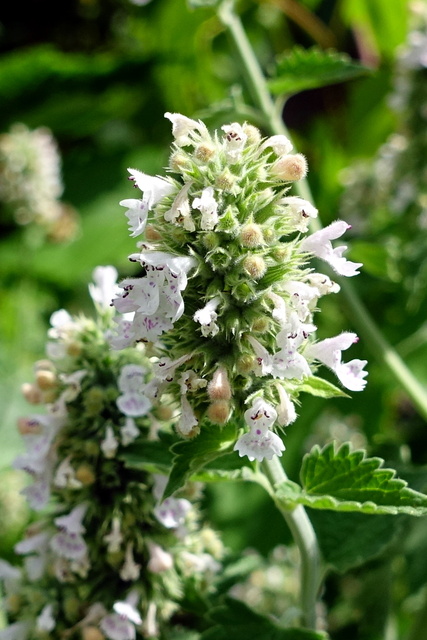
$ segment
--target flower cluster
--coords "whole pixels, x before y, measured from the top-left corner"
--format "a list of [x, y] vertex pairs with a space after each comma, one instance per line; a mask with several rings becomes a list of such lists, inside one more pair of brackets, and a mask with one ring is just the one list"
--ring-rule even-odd
[[22, 124], [14, 124], [9, 133], [0, 135], [0, 200], [12, 213], [13, 217], [18, 224], [26, 225], [32, 222], [43, 227], [53, 240], [66, 240], [74, 235], [76, 228], [76, 213], [69, 205], [65, 205], [60, 200], [63, 190], [61, 174], [61, 161], [56, 143], [50, 131], [43, 127], [31, 130]]
[[97, 320], [70, 316], [64, 309], [53, 314], [48, 334], [47, 359], [35, 363], [35, 381], [24, 385], [23, 392], [29, 402], [43, 406], [44, 411], [21, 419], [18, 424], [26, 450], [15, 459], [14, 467], [28, 473], [32, 482], [23, 492], [32, 508], [40, 514], [14, 549], [23, 559], [22, 570], [0, 559], [0, 580], [4, 582], [6, 607], [11, 624], [0, 632], [0, 640], [63, 638], [91, 640], [132, 640], [137, 637], [162, 637], [162, 630], [171, 616], [179, 610], [178, 602], [189, 589], [201, 591], [209, 589], [219, 565], [223, 547], [212, 530], [200, 525], [196, 506], [187, 498], [198, 494], [198, 487], [188, 487], [181, 496], [162, 497], [167, 478], [167, 469], [155, 473], [126, 466], [124, 455], [135, 447], [141, 452], [159, 438], [159, 409], [153, 408], [149, 361], [142, 348], [112, 352], [106, 337], [111, 333], [114, 310], [108, 305], [115, 290], [115, 270], [111, 267], [98, 267], [90, 291], [98, 311]]
[[410, 309], [417, 310], [425, 297], [427, 278], [427, 262], [425, 258], [425, 248], [427, 228], [427, 168], [426, 163], [427, 133], [427, 9], [423, 3], [412, 5], [412, 28], [409, 32], [406, 44], [400, 50], [396, 62], [393, 91], [388, 101], [397, 115], [397, 128], [380, 147], [373, 161], [359, 163], [345, 170], [343, 174], [344, 190], [341, 207], [344, 214], [355, 223], [355, 227], [371, 235], [382, 247], [386, 248], [389, 260], [389, 276], [395, 280], [402, 280], [408, 293]]
[[319, 212], [307, 201], [288, 194], [290, 184], [304, 177], [308, 168], [304, 156], [292, 153], [291, 143], [283, 134], [264, 139], [253, 125], [232, 123], [211, 135], [204, 123], [178, 114], [165, 113], [172, 124], [174, 140], [167, 177], [150, 176], [129, 168], [130, 178], [143, 197], [123, 200], [132, 238], [142, 237], [130, 260], [140, 264], [142, 276], [124, 280], [112, 304], [123, 314], [111, 343], [117, 349], [144, 342], [153, 344], [155, 403], [166, 393], [174, 396], [181, 409], [176, 431], [185, 438], [197, 436], [204, 420], [220, 425], [244, 415], [247, 430], [234, 446], [240, 455], [259, 460], [281, 454], [285, 447], [274, 429], [286, 426], [296, 419], [295, 401], [300, 390], [321, 363], [333, 370], [343, 386], [358, 392], [365, 386], [364, 360], [342, 361], [342, 352], [358, 340], [355, 334], [347, 333], [316, 343], [313, 317], [319, 298], [340, 289], [327, 275], [315, 272], [309, 264], [312, 257], [325, 261], [340, 276], [355, 276], [361, 265], [347, 260], [343, 254], [347, 247], [332, 245], [350, 226], [339, 219], [324, 229], [309, 233], [309, 223]]

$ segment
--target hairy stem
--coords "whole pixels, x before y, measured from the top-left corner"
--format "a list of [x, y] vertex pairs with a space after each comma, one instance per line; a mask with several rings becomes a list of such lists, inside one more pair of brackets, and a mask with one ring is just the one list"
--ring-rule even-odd
[[[280, 501], [275, 502], [285, 520], [299, 549], [301, 561], [301, 590], [300, 597], [302, 616], [302, 625], [311, 629], [316, 629], [317, 625], [316, 605], [321, 581], [321, 557], [315, 532], [304, 508], [300, 505], [290, 511], [281, 506]], [[282, 483], [288, 479], [279, 459], [275, 455], [272, 460], [264, 460], [262, 464], [269, 480], [273, 487]]]
[[[388, 369], [410, 398], [420, 414], [427, 419], [427, 392], [411, 372], [395, 350], [384, 337], [350, 282], [346, 279], [333, 277], [340, 285], [353, 321], [359, 332], [380, 363]], [[235, 12], [233, 0], [224, 0], [219, 7], [219, 17], [226, 28], [235, 47], [244, 71], [248, 88], [254, 103], [262, 114], [266, 129], [273, 134], [282, 134], [290, 138], [289, 133], [281, 118], [281, 109], [277, 108], [268, 89], [264, 75], [238, 16]], [[302, 180], [295, 184], [295, 190], [303, 199], [312, 200], [310, 189], [307, 180]], [[316, 220], [313, 226], [313, 230], [321, 228], [320, 223]]]

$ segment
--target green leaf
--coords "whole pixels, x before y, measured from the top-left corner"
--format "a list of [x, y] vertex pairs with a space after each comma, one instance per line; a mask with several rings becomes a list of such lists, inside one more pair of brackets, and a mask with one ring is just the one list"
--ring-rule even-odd
[[292, 95], [308, 89], [313, 89], [348, 80], [366, 73], [370, 70], [358, 63], [345, 54], [331, 50], [323, 51], [316, 47], [307, 49], [297, 46], [277, 60], [276, 77], [270, 79], [268, 83], [270, 90], [273, 94], [281, 94]]
[[351, 452], [348, 442], [337, 448], [332, 442], [321, 449], [317, 445], [304, 458], [301, 473], [302, 487], [288, 480], [277, 488], [277, 497], [290, 507], [301, 504], [317, 509], [327, 509], [335, 511], [353, 511], [372, 514], [394, 514], [403, 513], [414, 516], [427, 515], [427, 496], [409, 488], [404, 480], [396, 478], [394, 470], [381, 468], [384, 461], [377, 457], [367, 458], [365, 451], [358, 450]]
[[[179, 442], [172, 446], [171, 451], [174, 456], [168, 483], [165, 489], [163, 500], [185, 485], [186, 481], [194, 474], [203, 468], [206, 464], [227, 453], [229, 453], [237, 438], [237, 426], [231, 421], [223, 427], [211, 424], [204, 426], [199, 435], [193, 439]], [[236, 453], [236, 466], [238, 466], [238, 459]]]
[[[378, 515], [373, 518], [370, 514], [348, 512], [309, 510], [309, 516], [315, 530], [324, 561], [336, 570], [343, 573], [383, 554], [388, 550], [398, 537], [405, 523], [407, 524], [409, 517], [405, 515]], [[424, 520], [416, 520], [417, 523]]]
[[123, 453], [120, 457], [124, 462], [126, 467], [133, 469], [142, 470], [152, 473], [169, 473], [172, 463], [172, 455], [169, 448], [170, 444], [160, 440], [158, 441], [147, 441], [142, 444], [133, 444], [131, 448]]
[[255, 612], [240, 601], [226, 597], [224, 605], [212, 610], [209, 617], [217, 624], [202, 634], [201, 640], [243, 640], [254, 638], [261, 640], [327, 640], [328, 636], [326, 633], [294, 628], [282, 628], [267, 618]]
[[304, 378], [303, 384], [299, 385], [298, 390], [308, 393], [314, 396], [321, 397], [327, 399], [334, 397], [350, 397], [349, 395], [328, 381], [314, 376]]

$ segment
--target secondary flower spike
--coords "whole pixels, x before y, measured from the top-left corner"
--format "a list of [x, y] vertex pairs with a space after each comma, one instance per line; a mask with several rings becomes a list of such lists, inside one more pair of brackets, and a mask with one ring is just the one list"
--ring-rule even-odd
[[[230, 420], [244, 430], [240, 437], [236, 431], [235, 451], [256, 461], [282, 454], [285, 447], [277, 432], [296, 420], [295, 403], [303, 386], [305, 391], [315, 386], [319, 364], [329, 367], [342, 385], [353, 391], [362, 390], [366, 381], [365, 361], [356, 359], [344, 363], [341, 354], [357, 340], [355, 334], [348, 333], [316, 343], [314, 317], [321, 296], [339, 291], [339, 286], [310, 266], [311, 258], [322, 258], [340, 275], [355, 276], [360, 265], [344, 258], [345, 245], [334, 247], [332, 242], [341, 237], [350, 226], [340, 219], [315, 234], [309, 231], [309, 221], [319, 215], [312, 203], [288, 193], [293, 183], [306, 175], [306, 158], [293, 152], [292, 143], [284, 136], [263, 137], [251, 124], [232, 122], [211, 134], [203, 123], [179, 114], [165, 113], [172, 124], [173, 145], [166, 177], [151, 177], [132, 168], [131, 177], [142, 193], [140, 200], [124, 200], [132, 237], [146, 232], [137, 252], [129, 257], [141, 266], [140, 275], [121, 282], [121, 292], [111, 303], [124, 315], [110, 341], [115, 350], [142, 342], [148, 343], [155, 372], [147, 395], [154, 408], [162, 403], [162, 397], [174, 399], [177, 415], [175, 429], [184, 438], [197, 437], [205, 424], [222, 426]], [[137, 398], [124, 389], [120, 401], [132, 417], [132, 402], [138, 406]]]

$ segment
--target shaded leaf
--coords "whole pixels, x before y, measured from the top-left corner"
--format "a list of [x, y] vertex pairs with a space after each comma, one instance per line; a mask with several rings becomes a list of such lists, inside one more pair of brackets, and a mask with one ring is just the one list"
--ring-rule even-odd
[[338, 448], [332, 442], [321, 449], [317, 445], [304, 458], [301, 472], [302, 488], [297, 484], [287, 480], [277, 488], [277, 496], [291, 508], [297, 504], [302, 504], [317, 509], [328, 509], [336, 511], [353, 511], [372, 514], [392, 514], [403, 513], [414, 516], [427, 515], [427, 496], [409, 488], [404, 480], [395, 477], [395, 470], [382, 468], [383, 460], [377, 457], [367, 458], [365, 451], [358, 450], [352, 452], [348, 443]]
[[267, 618], [255, 612], [240, 601], [226, 598], [224, 605], [214, 609], [210, 614], [210, 618], [217, 624], [202, 634], [201, 640], [243, 640], [250, 638], [257, 638], [261, 640], [327, 640], [328, 636], [326, 633], [302, 629], [288, 628], [282, 628]]
[[369, 72], [367, 68], [353, 60], [346, 54], [331, 50], [323, 51], [316, 47], [307, 49], [297, 46], [288, 53], [279, 58], [276, 70], [276, 77], [270, 79], [268, 83], [270, 90], [273, 94], [279, 94], [292, 95], [308, 89], [313, 89], [348, 80]]
[[[231, 421], [221, 428], [217, 425], [209, 424], [203, 427], [200, 434], [193, 439], [179, 442], [172, 446], [171, 451], [173, 455], [172, 467], [168, 483], [165, 489], [163, 500], [185, 485], [186, 481], [194, 474], [210, 462], [223, 455], [229, 453], [236, 440], [237, 434], [237, 426]], [[238, 458], [236, 453], [236, 466]]]
[[345, 572], [354, 567], [359, 566], [370, 560], [379, 556], [389, 549], [398, 536], [404, 525], [408, 520], [408, 516], [378, 515], [374, 518], [369, 514], [359, 513], [350, 513], [331, 511], [309, 510], [309, 517], [313, 524], [324, 561], [339, 572]]

